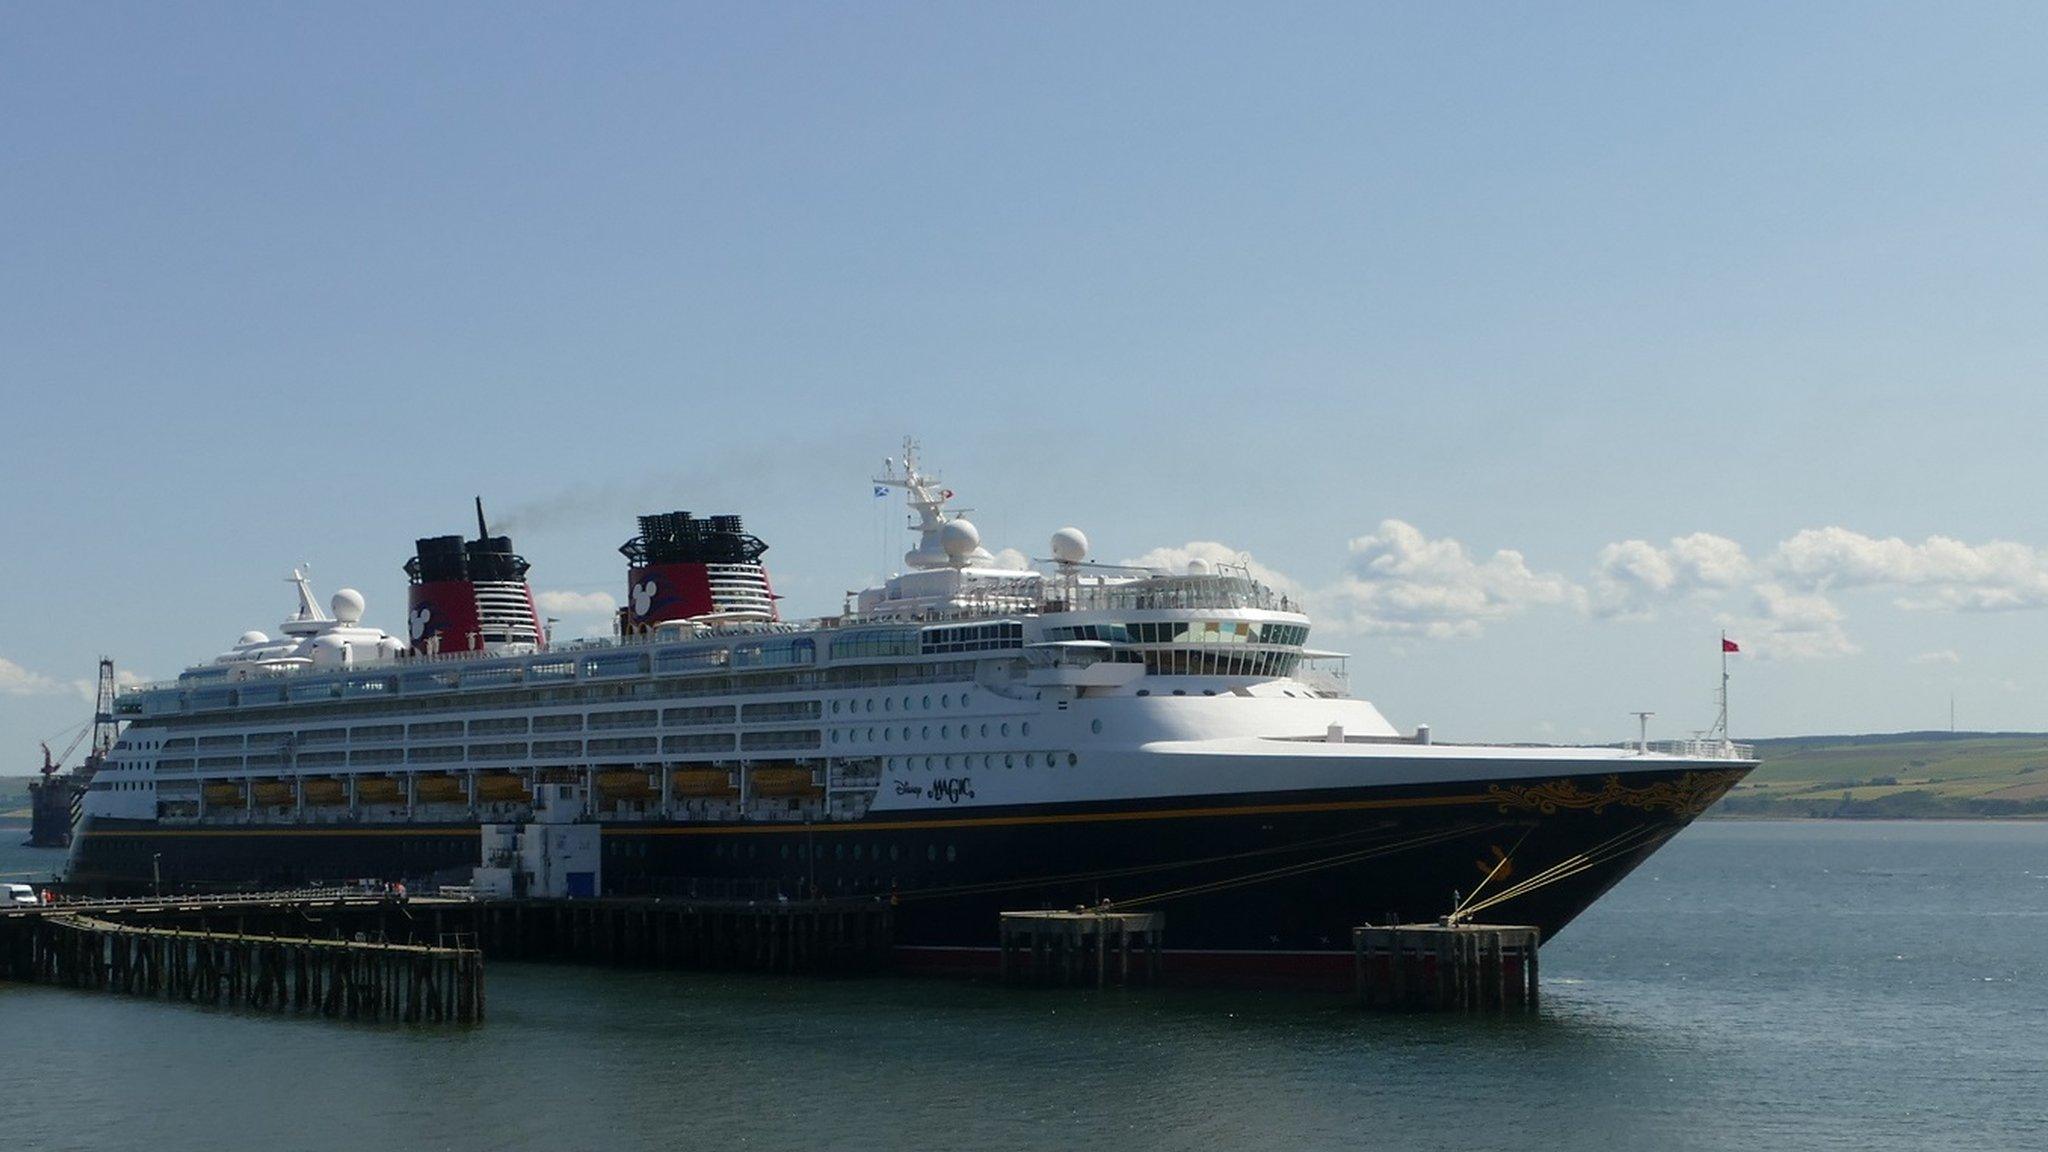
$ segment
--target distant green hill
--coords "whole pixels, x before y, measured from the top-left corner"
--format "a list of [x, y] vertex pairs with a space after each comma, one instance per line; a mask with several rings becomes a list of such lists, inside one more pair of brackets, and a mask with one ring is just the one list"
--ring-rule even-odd
[[20, 819], [26, 821], [29, 817], [30, 800], [28, 786], [33, 777], [21, 776], [17, 777], [0, 777], [0, 820]]
[[1893, 818], [2048, 817], [2048, 733], [1910, 732], [1891, 734], [1792, 737], [1756, 741], [1761, 767], [1714, 809], [1713, 816]]

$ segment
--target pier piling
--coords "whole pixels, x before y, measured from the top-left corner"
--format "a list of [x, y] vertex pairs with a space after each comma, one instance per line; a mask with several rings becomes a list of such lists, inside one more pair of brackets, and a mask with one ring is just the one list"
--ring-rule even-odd
[[1481, 1012], [1534, 1010], [1538, 1005], [1538, 962], [1539, 930], [1533, 927], [1442, 923], [1355, 928], [1353, 934], [1357, 997], [1366, 1006], [1401, 1009]]

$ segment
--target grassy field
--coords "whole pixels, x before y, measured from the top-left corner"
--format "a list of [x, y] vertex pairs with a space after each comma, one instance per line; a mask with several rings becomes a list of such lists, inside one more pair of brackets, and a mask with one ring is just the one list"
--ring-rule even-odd
[[1899, 818], [2048, 816], [2048, 734], [1914, 732], [1882, 735], [1799, 737], [1757, 741], [1762, 767], [1718, 805], [1712, 815], [1743, 816]]

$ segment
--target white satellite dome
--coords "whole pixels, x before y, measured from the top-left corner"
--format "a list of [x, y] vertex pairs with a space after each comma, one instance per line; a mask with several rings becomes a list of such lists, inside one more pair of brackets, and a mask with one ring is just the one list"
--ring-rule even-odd
[[1188, 561], [1186, 570], [1189, 575], [1206, 575], [1212, 571], [1212, 565], [1210, 561], [1197, 557]]
[[957, 518], [943, 523], [939, 533], [941, 545], [949, 558], [956, 562], [964, 562], [973, 556], [980, 543], [979, 530], [969, 521]]
[[331, 597], [330, 606], [335, 619], [344, 624], [355, 624], [360, 622], [365, 608], [365, 598], [356, 590], [349, 588], [342, 588]]
[[1052, 534], [1050, 545], [1053, 557], [1059, 562], [1071, 564], [1080, 563], [1087, 555], [1089, 544], [1087, 537], [1080, 529], [1073, 527], [1063, 527]]
[[252, 630], [242, 634], [237, 642], [239, 646], [245, 647], [268, 643], [269, 637], [263, 631]]

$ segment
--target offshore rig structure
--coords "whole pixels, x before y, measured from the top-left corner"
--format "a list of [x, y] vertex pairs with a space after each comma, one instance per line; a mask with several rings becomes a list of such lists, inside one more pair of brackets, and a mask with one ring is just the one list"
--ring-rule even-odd
[[[68, 847], [84, 795], [117, 740], [119, 727], [114, 715], [115, 674], [113, 660], [104, 657], [99, 662], [94, 714], [60, 755], [53, 756], [48, 743], [42, 743], [43, 761], [38, 779], [31, 782], [31, 827], [27, 847]], [[87, 744], [86, 755], [76, 768], [66, 771], [63, 765], [82, 744]]]

